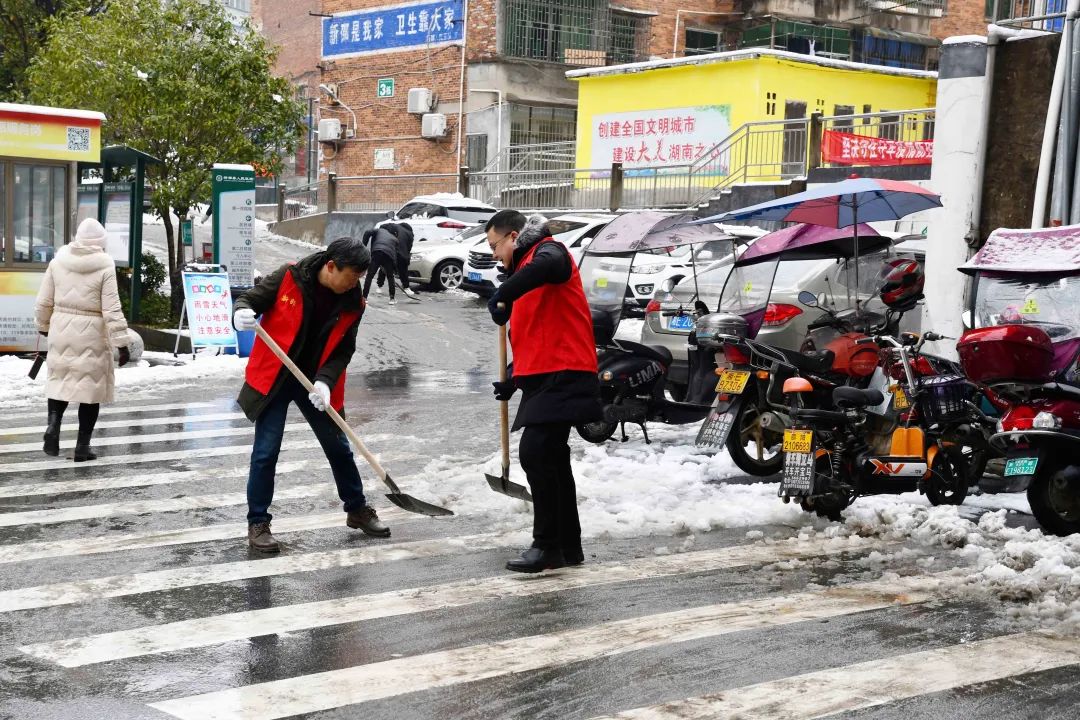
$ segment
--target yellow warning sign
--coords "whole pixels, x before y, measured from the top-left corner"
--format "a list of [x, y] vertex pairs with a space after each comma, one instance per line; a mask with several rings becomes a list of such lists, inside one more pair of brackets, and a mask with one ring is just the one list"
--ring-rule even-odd
[[1024, 306], [1021, 308], [1020, 313], [1026, 315], [1035, 315], [1039, 314], [1039, 308], [1035, 298], [1028, 298], [1025, 302]]

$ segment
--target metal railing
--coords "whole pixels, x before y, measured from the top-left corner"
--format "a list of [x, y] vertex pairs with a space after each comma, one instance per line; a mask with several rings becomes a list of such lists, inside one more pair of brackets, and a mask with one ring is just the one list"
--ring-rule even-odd
[[428, 195], [458, 192], [461, 174], [413, 174], [408, 175], [360, 176], [340, 176], [332, 178], [334, 188], [330, 202], [331, 210], [339, 211], [383, 212], [395, 211], [414, 197]]
[[997, 24], [1016, 28], [1031, 29], [1052, 32], [1062, 32], [1064, 28], [1066, 11], [1066, 0], [995, 0], [992, 11], [992, 17], [997, 19]]
[[491, 172], [525, 170], [530, 171], [555, 170], [565, 170], [574, 168], [576, 160], [576, 140], [559, 142], [512, 145], [505, 147], [488, 163], [482, 172]]
[[278, 186], [277, 205], [278, 203], [277, 216], [278, 221], [314, 214], [326, 209], [326, 180], [295, 187]]
[[903, 14], [909, 14], [933, 17], [941, 17], [947, 12], [947, 0], [865, 0], [865, 6], [879, 11]]

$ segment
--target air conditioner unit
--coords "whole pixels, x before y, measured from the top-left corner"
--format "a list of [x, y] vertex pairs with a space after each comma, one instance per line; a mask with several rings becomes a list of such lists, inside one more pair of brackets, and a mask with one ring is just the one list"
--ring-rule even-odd
[[424, 114], [422, 118], [422, 126], [421, 133], [424, 138], [432, 139], [444, 137], [447, 131], [447, 117], [443, 114]]
[[421, 115], [432, 112], [433, 107], [434, 98], [432, 91], [427, 88], [413, 88], [408, 91], [407, 109], [408, 113]]
[[318, 133], [318, 138], [319, 142], [333, 142], [341, 140], [342, 136], [342, 128], [340, 119], [332, 118], [328, 118], [319, 120]]

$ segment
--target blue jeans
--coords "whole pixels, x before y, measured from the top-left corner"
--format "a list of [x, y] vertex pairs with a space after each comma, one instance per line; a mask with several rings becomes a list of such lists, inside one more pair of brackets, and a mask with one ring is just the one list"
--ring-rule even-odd
[[307, 391], [292, 378], [288, 378], [277, 394], [264, 409], [255, 422], [255, 435], [247, 487], [248, 511], [248, 524], [270, 522], [272, 517], [268, 510], [273, 498], [276, 467], [290, 403], [295, 402], [314, 432], [329, 462], [345, 512], [353, 512], [367, 505], [361, 479], [347, 438], [337, 427], [326, 413], [315, 409], [309, 400]]

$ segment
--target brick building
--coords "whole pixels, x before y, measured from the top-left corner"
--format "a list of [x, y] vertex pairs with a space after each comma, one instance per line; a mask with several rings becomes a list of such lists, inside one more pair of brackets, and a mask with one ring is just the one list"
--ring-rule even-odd
[[[254, 0], [253, 13], [271, 38], [288, 48], [279, 61], [280, 70], [312, 90], [324, 83], [333, 93], [319, 92], [319, 116], [341, 120], [342, 138], [334, 143], [320, 143], [320, 177], [331, 171], [341, 176], [455, 174], [459, 168], [512, 170], [539, 157], [566, 161], [554, 149], [539, 155], [528, 146], [570, 144], [575, 137], [577, 88], [564, 74], [569, 70], [752, 47], [772, 47], [833, 58], [917, 69], [936, 69], [938, 36], [985, 31], [984, 5], [963, 0], [901, 0], [667, 0], [416, 0], [388, 6], [387, 0], [297, 0], [284, 9], [277, 0]], [[426, 91], [432, 102], [409, 110], [409, 90]], [[441, 133], [423, 132], [424, 114], [442, 116], [432, 122], [445, 127]], [[441, 185], [418, 190], [453, 189], [449, 178]], [[317, 74], [300, 71], [317, 65]]]

